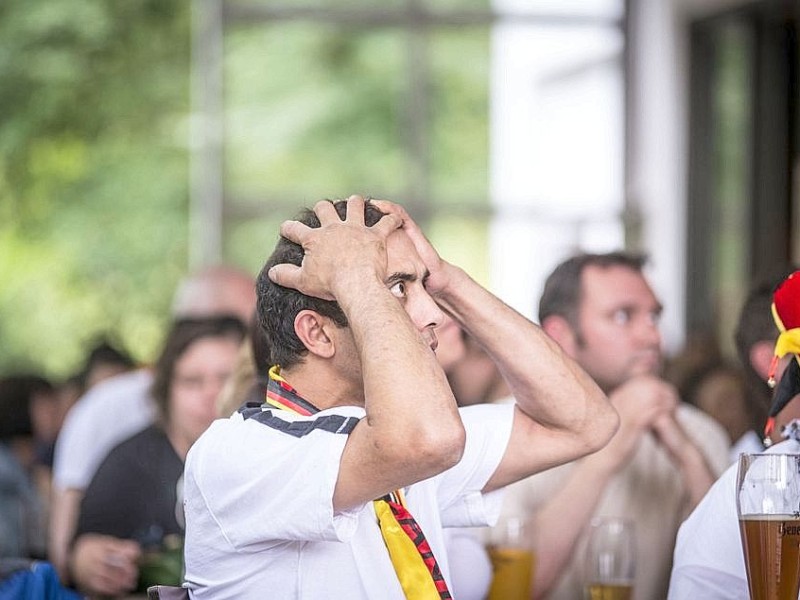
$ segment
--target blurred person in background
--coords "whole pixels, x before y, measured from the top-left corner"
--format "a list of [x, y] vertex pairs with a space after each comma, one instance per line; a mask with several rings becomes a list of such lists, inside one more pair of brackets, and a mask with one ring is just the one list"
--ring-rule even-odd
[[637, 600], [656, 600], [666, 597], [673, 549], [678, 527], [728, 464], [729, 439], [720, 425], [699, 410], [680, 401], [676, 389], [659, 376], [662, 359], [659, 319], [662, 307], [643, 274], [644, 257], [622, 253], [578, 255], [559, 264], [546, 281], [539, 308], [541, 327], [598, 383], [620, 415], [620, 428], [608, 445], [593, 455], [533, 476], [508, 489], [504, 517], [530, 518], [531, 542], [536, 553], [533, 596], [572, 600], [583, 596], [583, 557], [591, 518], [604, 516], [629, 517], [635, 521], [637, 537], [637, 568], [632, 597]]
[[265, 402], [269, 365], [269, 354], [266, 340], [258, 322], [258, 315], [254, 313], [249, 323], [247, 337], [240, 349], [234, 371], [220, 394], [218, 405], [219, 416], [226, 418], [230, 416], [248, 403], [255, 405], [261, 405]]
[[115, 346], [107, 340], [102, 340], [94, 345], [88, 354], [86, 362], [80, 375], [84, 393], [99, 383], [114, 376], [133, 370], [136, 366], [134, 360], [125, 352]]
[[57, 406], [57, 397], [54, 387], [46, 380], [38, 376], [21, 374], [0, 378], [0, 476], [0, 557], [41, 558], [45, 556], [46, 542], [46, 502], [49, 477], [49, 469], [39, 461], [40, 448], [49, 444], [56, 431], [51, 426], [51, 407]]
[[[693, 374], [686, 383], [682, 397], [690, 404], [698, 408], [716, 420], [725, 429], [731, 441], [737, 441], [746, 436], [751, 426], [751, 418], [743, 370], [738, 366], [725, 361], [720, 361]], [[739, 452], [734, 443], [730, 450], [731, 461], [736, 460]]]
[[491, 358], [472, 337], [462, 332], [464, 350], [462, 356], [445, 369], [449, 383], [459, 406], [467, 406], [480, 403], [489, 403], [510, 398], [510, 390], [497, 366]]
[[217, 416], [217, 403], [219, 394], [231, 373], [245, 333], [245, 326], [235, 316], [204, 319], [186, 319], [175, 322], [167, 337], [162, 353], [155, 366], [151, 394], [158, 408], [158, 421], [114, 448], [99, 467], [83, 496], [69, 565], [73, 583], [84, 593], [116, 596], [136, 590], [143, 592], [152, 584], [179, 584], [182, 576], [182, 523], [177, 486], [182, 475], [185, 456], [192, 444]]
[[[54, 460], [52, 506], [48, 539], [48, 557], [57, 569], [63, 580], [67, 581], [66, 559], [69, 544], [72, 539], [83, 493], [101, 462], [112, 448], [125, 439], [153, 423], [158, 412], [149, 392], [154, 377], [149, 369], [142, 368], [115, 376], [100, 382], [79, 399], [67, 415], [56, 445]], [[233, 315], [248, 323], [255, 307], [254, 280], [252, 276], [236, 268], [225, 266], [215, 266], [203, 269], [187, 277], [176, 290], [172, 307], [175, 318]]]
[[763, 451], [763, 432], [767, 417], [767, 411], [772, 400], [772, 392], [767, 383], [775, 343], [779, 333], [771, 314], [772, 292], [792, 269], [784, 269], [779, 276], [762, 281], [751, 288], [740, 311], [734, 336], [735, 345], [741, 367], [729, 364], [721, 358], [717, 344], [708, 338], [696, 338], [688, 343], [684, 351], [671, 362], [672, 379], [682, 391], [682, 396], [690, 403], [710, 414], [726, 428], [732, 441], [729, 461], [736, 462], [740, 453], [755, 453]]
[[[737, 345], [744, 361], [748, 359], [752, 373], [762, 372], [761, 384], [768, 390], [770, 371], [779, 382], [769, 403], [757, 406], [763, 417], [760, 430], [752, 433], [759, 439], [748, 447], [742, 444], [742, 452], [749, 453], [771, 452], [793, 454], [800, 453], [800, 389], [800, 358], [794, 353], [800, 345], [800, 329], [797, 322], [783, 321], [787, 330], [781, 334], [776, 323], [779, 317], [796, 319], [800, 302], [800, 270], [773, 284], [765, 283], [752, 289], [743, 307], [735, 335]], [[682, 525], [678, 534], [669, 591], [669, 600], [722, 600], [750, 598], [736, 502], [737, 461], [729, 467]], [[778, 334], [784, 337], [788, 353], [784, 356], [778, 352]], [[771, 338], [767, 356], [761, 356], [764, 339]], [[774, 424], [767, 425], [769, 415], [773, 416]], [[781, 302], [772, 302], [780, 292]], [[779, 303], [784, 310], [780, 316], [777, 307]], [[761, 440], [766, 438], [769, 445], [767, 449]]]
[[752, 288], [742, 307], [734, 337], [738, 355], [744, 369], [747, 410], [749, 419], [748, 428], [742, 435], [735, 439], [730, 452], [732, 462], [737, 460], [740, 453], [756, 453], [764, 451], [763, 433], [767, 418], [767, 413], [772, 400], [772, 391], [767, 383], [770, 366], [779, 332], [772, 317], [771, 309], [773, 289], [785, 278], [781, 276], [761, 283]]

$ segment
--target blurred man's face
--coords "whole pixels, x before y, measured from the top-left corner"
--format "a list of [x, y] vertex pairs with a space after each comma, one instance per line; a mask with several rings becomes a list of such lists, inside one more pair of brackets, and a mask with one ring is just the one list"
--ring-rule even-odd
[[176, 362], [170, 385], [168, 430], [190, 446], [217, 417], [217, 400], [222, 389], [234, 369], [240, 346], [238, 341], [220, 337], [204, 337], [191, 343]]
[[576, 340], [574, 357], [607, 393], [634, 376], [659, 372], [661, 360], [661, 338], [658, 324], [662, 308], [650, 287], [639, 272], [622, 266], [601, 267], [589, 266], [582, 273], [582, 290], [578, 314], [579, 329], [576, 333]]
[[438, 341], [438, 345], [436, 351], [437, 360], [445, 372], [447, 372], [466, 356], [466, 344], [462, 335], [461, 329], [457, 322], [450, 317], [446, 315], [441, 325], [437, 327], [435, 331]]

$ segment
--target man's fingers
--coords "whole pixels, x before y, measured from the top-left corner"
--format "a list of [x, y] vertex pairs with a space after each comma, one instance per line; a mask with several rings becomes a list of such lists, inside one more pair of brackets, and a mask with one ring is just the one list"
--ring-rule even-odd
[[268, 272], [268, 275], [271, 281], [280, 286], [296, 289], [301, 275], [301, 268], [296, 265], [286, 263], [276, 265], [270, 268]]
[[290, 220], [282, 223], [280, 227], [280, 235], [294, 243], [301, 245], [311, 230], [308, 226], [298, 221]]
[[316, 203], [313, 210], [320, 221], [321, 224], [333, 223], [341, 220], [335, 208], [333, 203], [328, 200], [323, 200]]
[[429, 242], [416, 222], [410, 216], [405, 209], [401, 206], [386, 200], [375, 200], [371, 202], [382, 211], [389, 215], [393, 215], [401, 219], [403, 229], [408, 235], [423, 257], [433, 249]]
[[372, 228], [384, 236], [388, 236], [388, 235], [402, 226], [403, 224], [402, 218], [395, 214], [390, 213], [383, 216]]
[[365, 222], [364, 217], [364, 199], [359, 195], [352, 195], [347, 199], [346, 216], [345, 221], [349, 223], [363, 226]]
[[141, 555], [141, 547], [136, 541], [130, 540], [120, 540], [120, 541], [115, 550], [126, 559], [132, 563], [138, 561]]
[[312, 280], [310, 288], [308, 280], [305, 279], [300, 266], [289, 264], [281, 264], [273, 266], [269, 271], [268, 274], [271, 281], [280, 286], [297, 290], [302, 293], [326, 300], [335, 300], [334, 296], [324, 288], [320, 288]]
[[410, 217], [403, 207], [390, 201], [377, 199], [372, 199], [371, 203], [384, 213], [397, 215], [403, 221], [410, 220]]

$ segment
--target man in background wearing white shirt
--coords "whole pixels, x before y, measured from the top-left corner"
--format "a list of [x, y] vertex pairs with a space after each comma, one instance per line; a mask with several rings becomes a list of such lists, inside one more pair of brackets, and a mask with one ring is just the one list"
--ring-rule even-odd
[[[156, 416], [156, 410], [151, 400], [149, 390], [152, 383], [152, 373], [147, 369], [141, 369], [113, 377], [98, 384], [81, 397], [67, 415], [56, 444], [48, 541], [48, 557], [58, 571], [62, 581], [68, 582], [67, 561], [71, 540], [77, 520], [83, 494], [99, 465], [111, 449], [124, 440], [151, 424]], [[185, 279], [176, 291], [172, 308], [173, 316], [178, 318], [225, 315], [238, 316], [245, 324], [251, 320], [255, 306], [255, 290], [253, 277], [233, 267], [217, 266], [201, 270]]]

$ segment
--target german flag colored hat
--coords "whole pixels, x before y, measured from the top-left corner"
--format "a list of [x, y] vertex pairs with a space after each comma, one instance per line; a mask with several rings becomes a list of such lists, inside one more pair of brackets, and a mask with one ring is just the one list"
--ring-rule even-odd
[[770, 367], [768, 383], [771, 387], [775, 387], [775, 374], [779, 360], [788, 354], [794, 355], [794, 359], [787, 368], [775, 392], [764, 434], [769, 435], [774, 427], [775, 418], [794, 396], [800, 393], [800, 271], [795, 271], [779, 284], [773, 293], [772, 312], [776, 324], [780, 332], [775, 348], [775, 353]]

